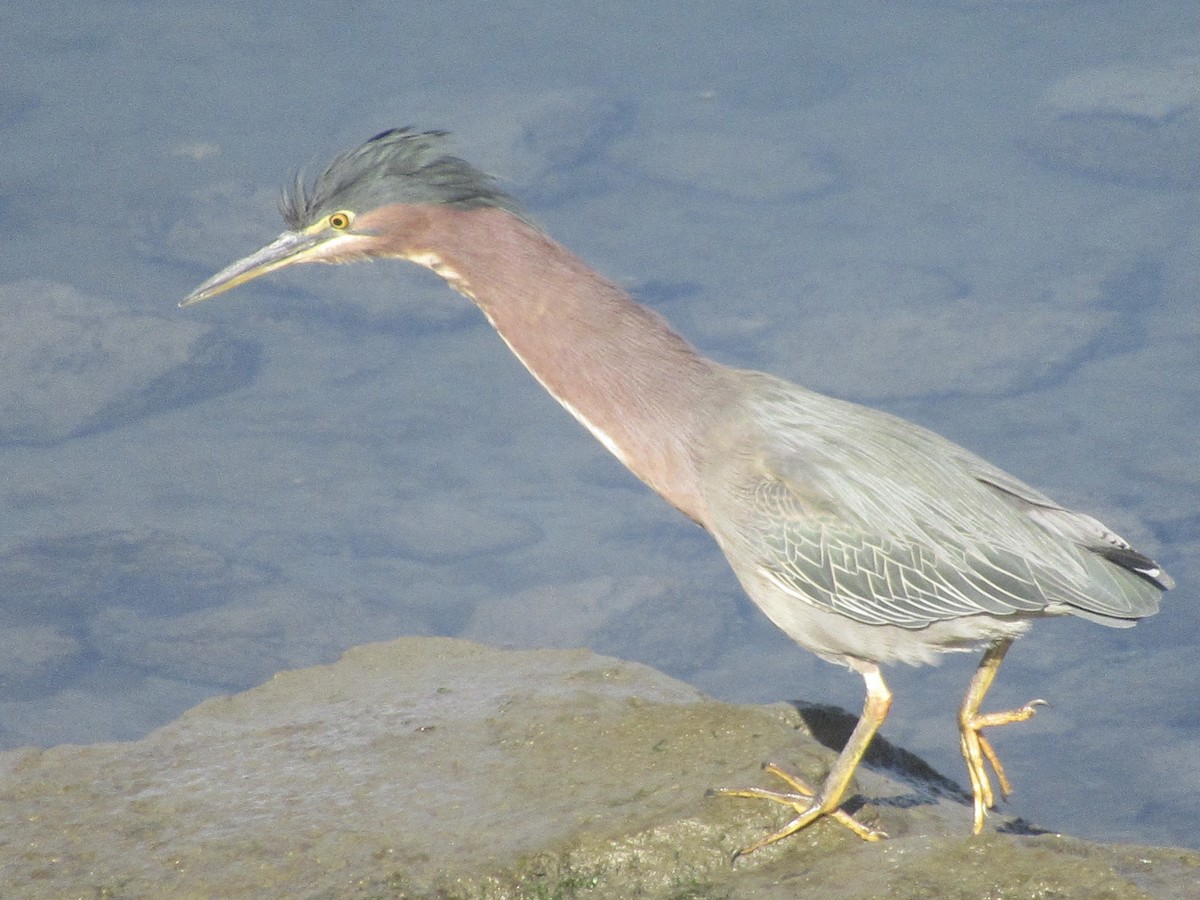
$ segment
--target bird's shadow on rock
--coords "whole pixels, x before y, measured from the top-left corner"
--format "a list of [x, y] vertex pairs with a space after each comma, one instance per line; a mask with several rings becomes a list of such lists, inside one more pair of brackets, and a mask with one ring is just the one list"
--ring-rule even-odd
[[[868, 801], [874, 805], [902, 808], [931, 804], [944, 800], [967, 806], [973, 803], [973, 796], [959, 784], [943, 775], [918, 756], [875, 735], [861, 762], [873, 769], [885, 771], [891, 777], [911, 787], [912, 793], [888, 797], [871, 796]], [[840, 753], [848, 740], [858, 720], [857, 716], [839, 707], [797, 700], [791, 702], [814, 739], [828, 749]], [[1045, 830], [1019, 817], [1001, 823], [996, 830], [1003, 833], [1023, 835], [1047, 834]], [[856, 796], [844, 806], [851, 814], [868, 799]]]

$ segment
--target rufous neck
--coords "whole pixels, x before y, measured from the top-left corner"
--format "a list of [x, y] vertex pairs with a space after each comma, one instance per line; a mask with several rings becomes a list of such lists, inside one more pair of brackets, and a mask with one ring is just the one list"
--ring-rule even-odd
[[491, 208], [467, 211], [447, 210], [429, 223], [424, 245], [404, 254], [438, 273], [454, 288], [473, 300], [519, 359], [541, 384], [637, 476], [696, 521], [704, 521], [704, 508], [697, 476], [695, 447], [708, 410], [723, 387], [722, 367], [699, 355], [660, 315], [635, 302], [627, 293], [586, 266], [580, 259], [533, 227], [505, 211]]

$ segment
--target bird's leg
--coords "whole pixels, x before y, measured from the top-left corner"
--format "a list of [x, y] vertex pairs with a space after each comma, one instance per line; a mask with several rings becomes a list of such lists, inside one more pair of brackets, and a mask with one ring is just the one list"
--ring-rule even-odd
[[1020, 708], [997, 713], [981, 714], [979, 709], [1013, 640], [1005, 639], [992, 645], [985, 653], [972, 679], [959, 711], [960, 743], [969, 774], [974, 800], [973, 832], [978, 835], [982, 830], [986, 810], [995, 806], [995, 796], [985, 762], [990, 765], [996, 776], [1002, 796], [1006, 798], [1012, 793], [1012, 786], [999, 759], [990, 743], [981, 733], [983, 728], [1028, 720], [1036, 713], [1036, 706], [1045, 705], [1045, 700], [1034, 700]]
[[734, 857], [748, 854], [797, 832], [824, 816], [829, 816], [865, 840], [874, 841], [887, 837], [884, 832], [867, 827], [839, 808], [857, 767], [876, 733], [888, 714], [892, 697], [876, 665], [864, 665], [859, 669], [866, 682], [867, 696], [862, 715], [846, 744], [819, 790], [815, 791], [803, 780], [787, 773], [773, 765], [768, 765], [765, 770], [782, 779], [793, 788], [793, 792], [773, 791], [758, 788], [740, 789], [723, 789], [717, 792], [723, 795], [768, 800], [793, 808], [798, 814], [782, 828], [739, 851]]

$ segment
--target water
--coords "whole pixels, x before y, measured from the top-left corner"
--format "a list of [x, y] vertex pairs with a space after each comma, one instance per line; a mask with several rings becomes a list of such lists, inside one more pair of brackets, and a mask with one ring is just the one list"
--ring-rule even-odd
[[[712, 543], [629, 476], [528, 377], [470, 305], [428, 274], [400, 264], [290, 272], [186, 312], [174, 305], [196, 283], [281, 230], [273, 203], [291, 170], [397, 124], [453, 129], [460, 154], [500, 177], [550, 233], [665, 314], [707, 354], [905, 415], [966, 445], [1071, 506], [1090, 511], [1159, 559], [1180, 582], [1159, 615], [1126, 632], [1069, 620], [1042, 624], [1012, 651], [989, 703], [996, 709], [1044, 696], [1052, 707], [995, 739], [1019, 791], [1009, 808], [1041, 825], [1089, 837], [1197, 846], [1200, 716], [1196, 687], [1198, 481], [1196, 260], [1199, 99], [1194, 5], [947, 3], [770, 6], [731, 15], [725, 5], [648, 11], [639, 5], [450, 4], [325, 7], [125, 5], [55, 23], [35, 4], [17, 4], [3, 38], [12, 66], [0, 97], [5, 176], [0, 290], [6, 315], [0, 461], [6, 524], [0, 562], [6, 624], [0, 651], [0, 741], [5, 747], [137, 738], [206, 696], [248, 688], [279, 670], [334, 659], [345, 646], [405, 634], [455, 634], [512, 646], [582, 646], [651, 663], [724, 699], [760, 702], [797, 698], [859, 707], [862, 680], [796, 649], [745, 600]], [[885, 735], [961, 780], [953, 713], [975, 661], [955, 656], [937, 669], [888, 671], [897, 699]]]

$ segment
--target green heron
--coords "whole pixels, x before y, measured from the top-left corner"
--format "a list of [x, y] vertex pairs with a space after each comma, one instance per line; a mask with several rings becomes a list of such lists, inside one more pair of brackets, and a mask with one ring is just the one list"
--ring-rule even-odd
[[664, 321], [542, 232], [491, 178], [447, 152], [445, 132], [387, 131], [336, 158], [313, 182], [299, 177], [280, 203], [288, 230], [270, 244], [205, 281], [180, 304], [193, 305], [277, 269], [301, 263], [400, 258], [428, 267], [475, 304], [533, 376], [621, 462], [677, 509], [711, 533], [749, 596], [784, 633], [822, 658], [851, 668], [865, 678], [866, 702], [858, 723], [819, 789], [771, 765], [788, 789], [726, 789], [726, 795], [767, 799], [794, 809], [794, 819], [741, 852], [751, 852], [829, 816], [868, 841], [885, 837], [839, 808], [857, 766], [888, 712], [892, 697], [879, 669], [882, 663], [929, 664], [942, 652], [985, 651], [959, 710], [958, 726], [974, 799], [974, 833], [996, 801], [989, 765], [1005, 797], [1012, 785], [982, 729], [1029, 719], [1040, 699], [1006, 712], [981, 713], [980, 706], [1012, 641], [1042, 616], [1074, 615], [1112, 627], [1128, 627], [1154, 612], [1173, 580], [1155, 563], [1091, 516], [1072, 511], [951, 441], [893, 415], [815, 393], [770, 375], [726, 367], [700, 355]]

